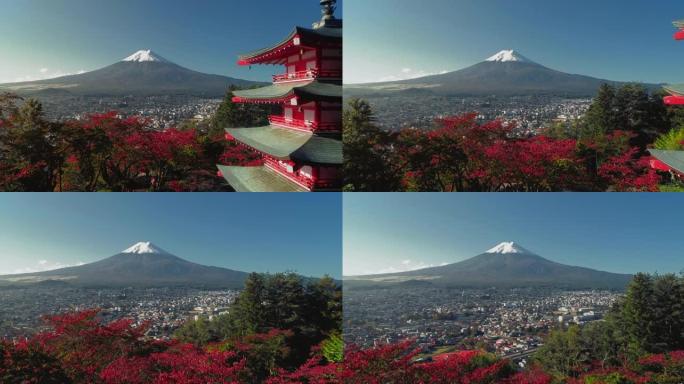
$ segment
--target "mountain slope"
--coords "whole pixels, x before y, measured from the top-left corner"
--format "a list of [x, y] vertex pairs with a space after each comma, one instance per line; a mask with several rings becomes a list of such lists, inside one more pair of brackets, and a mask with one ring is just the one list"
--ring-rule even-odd
[[116, 255], [100, 261], [84, 265], [37, 273], [5, 276], [0, 276], [0, 281], [16, 283], [35, 283], [53, 280], [65, 282], [77, 286], [100, 287], [128, 287], [187, 286], [213, 288], [242, 288], [248, 273], [216, 267], [204, 266], [190, 262], [173, 255], [150, 243], [139, 243]]
[[488, 251], [470, 259], [449, 265], [393, 274], [352, 277], [347, 278], [345, 284], [349, 281], [352, 285], [362, 283], [405, 283], [409, 281], [424, 281], [439, 285], [459, 287], [518, 287], [541, 286], [580, 289], [624, 289], [632, 277], [631, 275], [611, 273], [557, 263], [546, 259], [513, 243], [503, 243]]
[[10, 90], [23, 94], [51, 94], [97, 96], [113, 96], [130, 95], [141, 96], [164, 95], [187, 95], [213, 97], [223, 96], [230, 85], [245, 86], [250, 86], [258, 83], [217, 75], [205, 74], [182, 67], [167, 60], [151, 51], [147, 50], [137, 52], [123, 60], [107, 67], [90, 72], [34, 82], [16, 83], [0, 85], [0, 90]]
[[[534, 62], [514, 51], [500, 51], [485, 61], [464, 69], [448, 73], [407, 80], [385, 83], [380, 83], [349, 86], [349, 94], [358, 95], [378, 93], [383, 94], [399, 91], [406, 92], [428, 92], [443, 96], [475, 96], [498, 95], [504, 96], [533, 95], [547, 95], [585, 97], [594, 96], [601, 85], [605, 83], [616, 85], [621, 83], [612, 81], [574, 74], [570, 74], [554, 70]], [[651, 88], [656, 85], [646, 85]]]

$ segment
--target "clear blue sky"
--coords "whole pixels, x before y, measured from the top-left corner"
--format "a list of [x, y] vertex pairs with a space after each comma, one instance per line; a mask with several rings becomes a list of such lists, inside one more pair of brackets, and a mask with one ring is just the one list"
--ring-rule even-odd
[[680, 0], [575, 0], [571, 1], [549, 0], [347, 0], [345, 12], [345, 83], [368, 82], [409, 75], [435, 73], [460, 69], [481, 61], [504, 49], [515, 49], [530, 59], [554, 69], [614, 80], [655, 82], [683, 82], [684, 43], [673, 41], [674, 28], [670, 22], [684, 17], [684, 3]]
[[[310, 27], [313, 22], [320, 20], [320, 8], [318, 0], [264, 0], [254, 1], [232, 0], [0, 0], [0, 82], [93, 70], [112, 64], [142, 49], [151, 49], [160, 55], [178, 64], [198, 71], [254, 80], [270, 80], [270, 75], [283, 69], [270, 66], [238, 67], [236, 63], [238, 54], [249, 52], [279, 42], [291, 32], [295, 25]], [[342, 16], [342, 4], [340, 0], [337, 16]]]
[[36, 270], [96, 261], [114, 255], [140, 241], [149, 241], [177, 256], [200, 264], [224, 267], [245, 271], [270, 272], [293, 271], [309, 276], [320, 276], [327, 274], [337, 278], [341, 277], [342, 251], [342, 200], [340, 194], [68, 194], [22, 194], [0, 194], [0, 274]]
[[514, 241], [534, 252], [553, 261], [613, 272], [628, 273], [644, 272], [677, 273], [684, 270], [684, 237], [682, 233], [682, 219], [684, 215], [684, 198], [677, 194], [491, 194], [345, 194], [344, 199], [344, 275], [355, 275], [409, 269], [426, 266], [458, 262], [482, 253], [503, 241]]

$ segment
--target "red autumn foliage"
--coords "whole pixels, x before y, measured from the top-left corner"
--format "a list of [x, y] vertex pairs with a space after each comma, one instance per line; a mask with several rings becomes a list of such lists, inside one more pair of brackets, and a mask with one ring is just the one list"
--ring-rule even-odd
[[147, 128], [148, 121], [137, 118], [119, 119], [114, 111], [106, 114], [91, 115], [85, 122], [71, 122], [70, 128], [73, 139], [68, 139], [73, 150], [69, 157], [67, 164], [77, 164], [81, 175], [85, 175], [89, 185], [98, 188], [98, 181], [102, 181], [113, 190], [129, 190], [144, 189], [161, 190], [168, 188], [167, 184], [174, 173], [178, 171], [184, 172], [192, 168], [194, 162], [201, 162], [202, 150], [194, 130], [182, 131], [175, 129], [157, 131]]
[[181, 383], [185, 384], [266, 382], [272, 384], [297, 383], [467, 383], [471, 384], [496, 382], [514, 384], [532, 383], [543, 384], [545, 376], [514, 373], [509, 363], [478, 351], [459, 352], [428, 362], [414, 362], [418, 352], [410, 342], [367, 350], [352, 348], [348, 349], [343, 363], [328, 363], [318, 354], [294, 372], [278, 369], [266, 373], [271, 377], [263, 377], [255, 371], [274, 359], [281, 353], [282, 344], [278, 340], [292, 334], [288, 331], [275, 330], [263, 335], [255, 335], [203, 348], [188, 344], [153, 341], [145, 338], [146, 325], [134, 326], [126, 319], [103, 325], [98, 319], [99, 310], [88, 310], [83, 312], [45, 318], [52, 329], [23, 342], [14, 343], [0, 342], [0, 383], [97, 383], [114, 384]]
[[49, 355], [57, 357], [68, 374], [73, 377], [94, 377], [112, 361], [123, 357], [145, 352], [150, 347], [142, 340], [147, 326], [133, 327], [130, 320], [122, 320], [104, 325], [100, 324], [96, 318], [99, 311], [91, 310], [78, 313], [47, 317], [46, 321], [52, 327], [53, 331], [42, 333], [33, 338], [30, 343]]
[[660, 178], [655, 170], [650, 165], [649, 157], [637, 157], [637, 149], [633, 148], [624, 153], [610, 158], [599, 167], [598, 175], [607, 181], [617, 191], [634, 191], [657, 192]]
[[528, 191], [567, 190], [582, 188], [587, 182], [587, 175], [583, 172], [581, 159], [576, 156], [576, 142], [572, 140], [557, 140], [542, 136], [520, 140], [501, 140], [484, 149], [483, 156], [479, 163], [483, 165], [474, 171], [473, 175], [477, 175], [486, 184], [492, 186], [494, 190], [502, 190], [511, 189]]
[[396, 137], [395, 150], [403, 172], [403, 185], [407, 190], [436, 191], [602, 191], [610, 189], [620, 191], [657, 191], [660, 178], [651, 168], [645, 159], [638, 156], [638, 150], [628, 147], [629, 136], [619, 131], [596, 139], [557, 139], [542, 135], [529, 138], [517, 138], [512, 135], [514, 125], [496, 121], [478, 123], [476, 114], [465, 114], [436, 120], [437, 129], [428, 132], [412, 129], [403, 130]]
[[393, 345], [388, 345], [366, 350], [351, 347], [345, 353], [344, 363], [326, 364], [321, 358], [313, 358], [296, 372], [269, 379], [268, 384], [308, 383], [313, 384], [360, 383], [376, 384], [397, 383], [475, 384], [483, 383], [522, 384], [550, 384], [551, 377], [541, 372], [516, 373], [511, 367], [509, 361], [499, 360], [481, 351], [463, 351], [437, 357], [428, 362], [416, 362], [419, 352], [411, 341]]
[[219, 160], [221, 164], [232, 166], [242, 166], [246, 167], [263, 165], [263, 159], [259, 153], [243, 145], [238, 144], [235, 142], [228, 142], [225, 150]]
[[564, 382], [568, 384], [594, 384], [598, 383], [641, 384], [680, 383], [684, 381], [684, 351], [674, 351], [672, 352], [652, 355], [641, 359], [637, 362], [630, 363], [625, 361], [623, 366], [603, 367], [598, 363], [592, 368], [577, 377], [565, 378]]
[[121, 118], [114, 112], [89, 115], [84, 120], [75, 120], [62, 123], [53, 123], [41, 120], [31, 124], [32, 130], [15, 125], [11, 119], [6, 121], [0, 133], [0, 182], [0, 189], [8, 191], [183, 191], [222, 190], [222, 181], [215, 177], [215, 165], [227, 144], [224, 140], [214, 140], [194, 129], [180, 130], [172, 128], [161, 131], [152, 129], [149, 120], [135, 117]]
[[[221, 351], [217, 348], [202, 349], [189, 344], [153, 341], [144, 337], [147, 325], [135, 326], [128, 320], [122, 320], [102, 325], [98, 319], [99, 310], [89, 310], [84, 312], [45, 317], [52, 330], [39, 334], [28, 340], [17, 343], [0, 343], [0, 383], [102, 383], [109, 384], [166, 383], [203, 384], [208, 382], [223, 383], [234, 383], [249, 382], [252, 375], [246, 367], [246, 359], [239, 356], [240, 350]], [[249, 339], [243, 342], [243, 349], [249, 349]], [[264, 341], [273, 335], [256, 336]], [[48, 377], [59, 378], [52, 381], [44, 379]]]
[[[278, 369], [267, 373], [270, 377], [255, 376], [254, 367], [259, 365], [256, 360], [272, 361], [282, 344], [277, 339], [290, 335], [288, 331], [277, 330], [203, 348], [188, 344], [152, 341], [144, 337], [146, 326], [133, 326], [130, 321], [123, 320], [103, 325], [98, 319], [99, 311], [92, 310], [83, 312], [45, 318], [52, 329], [27, 340], [11, 343], [6, 341], [0, 342], [0, 383], [42, 383], [165, 384], [246, 383], [265, 382], [269, 384], [353, 384], [357, 383], [372, 384], [550, 384], [554, 378], [535, 367], [522, 372], [515, 371], [509, 362], [479, 351], [464, 351], [440, 355], [428, 360], [417, 359], [420, 352], [411, 341], [364, 350], [354, 347], [347, 348], [343, 363], [330, 363], [317, 354], [294, 372]], [[563, 382], [570, 384], [616, 383], [679, 383], [684, 376], [684, 350], [645, 357], [636, 363], [624, 367], [596, 368], [575, 378], [565, 378]]]
[[621, 367], [613, 367], [600, 369], [598, 368], [583, 374], [579, 377], [566, 379], [568, 384], [620, 383], [621, 384], [649, 384], [672, 383], [680, 383], [684, 381], [684, 351], [675, 351], [667, 353], [653, 355], [641, 359], [635, 364], [627, 364]]
[[170, 383], [194, 384], [217, 383], [241, 383], [240, 376], [243, 375], [246, 363], [244, 359], [238, 359], [236, 352], [206, 351], [192, 345], [185, 344], [171, 346], [167, 350], [150, 354], [146, 356], [122, 357], [112, 362], [100, 373], [99, 377], [105, 384], [138, 384], [153, 383], [157, 384]]

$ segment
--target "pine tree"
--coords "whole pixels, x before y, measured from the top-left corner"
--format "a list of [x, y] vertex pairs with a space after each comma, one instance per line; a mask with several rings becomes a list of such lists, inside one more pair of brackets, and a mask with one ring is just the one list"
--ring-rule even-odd
[[614, 103], [615, 104], [616, 91], [614, 87], [608, 84], [602, 84], [592, 104], [584, 117], [584, 127], [581, 134], [582, 137], [594, 137], [606, 133], [611, 130], [615, 129], [616, 120]]
[[647, 274], [640, 273], [636, 275], [629, 285], [623, 307], [621, 317], [624, 328], [628, 336], [628, 346], [631, 353], [635, 354], [639, 354], [650, 349], [649, 346], [653, 341], [654, 333], [653, 302], [653, 278]]
[[351, 99], [344, 110], [343, 117], [344, 163], [345, 191], [367, 192], [396, 191], [400, 189], [400, 177], [394, 161], [389, 143], [389, 135], [378, 128], [374, 123], [374, 117], [371, 107], [366, 101], [359, 99]]
[[682, 295], [682, 279], [670, 274], [656, 277], [653, 286], [653, 306], [651, 310], [654, 324], [653, 339], [648, 347], [649, 351], [660, 352], [684, 349], [684, 298]]
[[233, 92], [239, 88], [231, 85], [223, 101], [212, 118], [210, 125], [210, 133], [214, 134], [223, 135], [223, 130], [226, 128], [255, 127], [268, 125], [268, 117], [273, 108], [270, 107], [247, 103], [234, 103], [232, 100], [234, 95]]

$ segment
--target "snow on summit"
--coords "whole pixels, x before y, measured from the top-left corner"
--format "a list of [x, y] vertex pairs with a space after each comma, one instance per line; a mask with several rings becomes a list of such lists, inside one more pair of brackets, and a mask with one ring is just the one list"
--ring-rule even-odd
[[170, 62], [150, 50], [141, 50], [126, 58], [122, 61], [129, 62]]
[[514, 242], [504, 242], [491, 249], [485, 253], [500, 254], [515, 254], [532, 253], [527, 250]]
[[515, 62], [530, 63], [534, 63], [514, 50], [503, 50], [487, 59], [486, 61], [493, 62]]
[[166, 253], [165, 251], [150, 242], [140, 242], [123, 251], [122, 253], [127, 254], [161, 254]]

